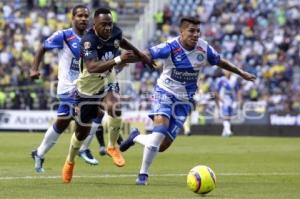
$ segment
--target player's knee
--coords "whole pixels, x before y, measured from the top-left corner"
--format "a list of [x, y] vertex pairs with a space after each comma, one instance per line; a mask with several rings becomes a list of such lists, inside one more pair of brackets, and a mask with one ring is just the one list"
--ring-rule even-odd
[[81, 141], [85, 140], [85, 139], [89, 134], [90, 128], [86, 126], [78, 126], [76, 132], [75, 130], [75, 134], [78, 140]]
[[162, 146], [162, 144], [159, 148], [159, 152], [163, 152], [169, 147]]
[[55, 131], [56, 132], [59, 134], [63, 133], [67, 128], [69, 125], [71, 120], [59, 120], [59, 119], [53, 124], [53, 128]]
[[159, 152], [163, 152], [169, 148], [173, 141], [167, 137], [166, 137], [161, 144], [159, 148]]

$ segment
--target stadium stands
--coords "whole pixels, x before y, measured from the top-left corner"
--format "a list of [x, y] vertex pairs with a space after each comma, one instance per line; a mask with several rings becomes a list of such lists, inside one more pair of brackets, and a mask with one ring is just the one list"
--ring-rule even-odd
[[[257, 75], [258, 79], [255, 85], [243, 83], [243, 91], [244, 101], [250, 100], [255, 101], [265, 101], [268, 105], [268, 111], [300, 112], [300, 64], [299, 53], [300, 33], [299, 29], [300, 21], [300, 1], [261, 0], [247, 1], [242, 0], [234, 1], [213, 0], [209, 1], [197, 0], [171, 0], [169, 5], [166, 5], [163, 11], [163, 23], [158, 27], [153, 39], [149, 42], [149, 46], [166, 40], [177, 35], [178, 30], [176, 26], [181, 16], [189, 15], [199, 16], [202, 22], [201, 28], [203, 37], [211, 43], [225, 57], [248, 71]], [[50, 88], [57, 75], [57, 60], [53, 53], [48, 53], [42, 67], [42, 79], [32, 83], [29, 79], [29, 73], [34, 53], [40, 42], [56, 30], [68, 27], [70, 16], [69, 11], [72, 5], [81, 1], [61, 1], [60, 3], [44, 4], [48, 1], [38, 1], [38, 5], [34, 5], [34, 1], [19, 1], [4, 1], [0, 3], [0, 109], [49, 109], [51, 102], [56, 99], [51, 96]], [[140, 96], [144, 93], [150, 93], [159, 73], [144, 68], [139, 62], [132, 77], [135, 82], [125, 93], [138, 100], [137, 105], [131, 108], [148, 109], [149, 98]], [[120, 14], [143, 13], [143, 7], [133, 0], [129, 1], [111, 1], [101, 1], [115, 9]], [[201, 92], [209, 93], [211, 84], [216, 76], [215, 69], [203, 69]], [[86, 0], [82, 3], [88, 3], [92, 6], [98, 6], [98, 1]], [[120, 23], [126, 24], [124, 20], [119, 18]]]
[[[294, 1], [265, 0], [249, 1], [229, 1], [217, 0], [207, 1], [195, 0], [197, 1], [172, 0], [170, 5], [166, 6], [164, 10], [164, 21], [158, 29], [154, 38], [150, 41], [149, 46], [162, 42], [172, 37], [176, 36], [178, 31], [176, 27], [179, 21], [180, 17], [187, 15], [198, 16], [203, 22], [201, 26], [202, 36], [210, 43], [226, 58], [250, 72], [257, 75], [258, 78], [254, 85], [243, 82], [243, 93], [244, 101], [265, 101], [269, 112], [300, 112], [300, 97], [299, 93], [300, 89], [300, 68], [299, 51], [300, 33], [298, 27], [300, 20], [300, 1]], [[218, 75], [214, 69], [205, 68], [201, 77], [202, 86], [200, 87], [203, 94], [208, 93], [211, 89], [212, 83]], [[148, 70], [134, 75], [137, 79], [148, 79], [151, 75]], [[152, 85], [154, 81], [145, 83], [148, 85]], [[136, 71], [141, 71], [139, 64]]]

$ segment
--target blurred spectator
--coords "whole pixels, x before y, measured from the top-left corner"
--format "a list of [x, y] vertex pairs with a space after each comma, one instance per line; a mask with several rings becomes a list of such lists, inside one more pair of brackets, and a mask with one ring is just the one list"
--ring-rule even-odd
[[[151, 41], [149, 41], [149, 46], [165, 41], [178, 35], [177, 23], [181, 17], [185, 15], [198, 16], [202, 22], [201, 27], [202, 37], [209, 42], [225, 57], [246, 70], [257, 75], [258, 79], [254, 84], [242, 82], [242, 92], [244, 101], [267, 101], [269, 111], [281, 111], [300, 112], [300, 1], [262, 0], [249, 1], [241, 0], [232, 1], [214, 0], [170, 0], [170, 4], [166, 5], [162, 11], [156, 13], [157, 30]], [[69, 12], [74, 3], [73, 1], [53, 1], [41, 0], [11, 1], [5, 0], [0, 2], [0, 108], [17, 108], [50, 109], [50, 103], [55, 99], [50, 96], [50, 82], [56, 81], [57, 73], [57, 58], [50, 53], [45, 57], [42, 69], [43, 80], [34, 83], [29, 80], [29, 71], [33, 58], [33, 53], [38, 47], [39, 43], [55, 31], [69, 26], [71, 16]], [[158, 72], [153, 72], [139, 63], [131, 78], [135, 81], [128, 92], [138, 103], [142, 102], [141, 109], [150, 108], [146, 105], [150, 98], [150, 94], [158, 76]], [[140, 1], [85, 0], [91, 7], [108, 6], [116, 10], [117, 14], [128, 13], [143, 13]], [[202, 93], [205, 97], [210, 91], [209, 87], [214, 79], [215, 68], [205, 68], [200, 78], [204, 86]], [[136, 97], [140, 94], [147, 96]]]
[[[172, 37], [177, 36], [178, 32], [173, 25], [177, 23], [182, 16], [188, 15], [192, 16], [197, 15], [203, 23], [201, 24], [201, 28], [202, 37], [209, 42], [227, 58], [244, 69], [258, 76], [255, 84], [248, 83], [243, 81], [242, 94], [245, 101], [267, 101], [269, 112], [276, 111], [291, 112], [300, 110], [299, 102], [291, 99], [299, 99], [299, 94], [294, 90], [300, 90], [300, 85], [293, 82], [300, 82], [300, 30], [298, 26], [300, 23], [300, 1], [261, 0], [251, 1], [246, 1], [242, 0], [232, 1], [215, 0], [209, 1], [195, 0], [197, 1], [171, 0], [164, 10], [164, 15], [168, 12], [167, 17], [163, 16], [163, 24], [158, 20], [158, 30], [153, 38], [153, 40], [149, 42], [149, 46], [166, 41]], [[214, 71], [204, 70], [200, 79], [206, 85], [210, 85], [211, 77], [213, 78]], [[134, 77], [138, 80], [144, 76], [136, 74], [142, 67], [138, 66], [139, 70], [135, 71]], [[142, 69], [141, 74], [145, 73]]]

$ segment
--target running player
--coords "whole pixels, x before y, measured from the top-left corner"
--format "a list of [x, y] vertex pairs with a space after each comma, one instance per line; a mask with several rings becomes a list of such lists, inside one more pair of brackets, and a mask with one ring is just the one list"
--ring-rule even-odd
[[[48, 128], [41, 143], [38, 148], [32, 151], [32, 157], [35, 161], [35, 169], [37, 173], [44, 172], [43, 164], [45, 155], [54, 145], [59, 137], [69, 125], [72, 119], [72, 98], [70, 98], [70, 92], [75, 89], [75, 81], [78, 77], [79, 73], [80, 41], [88, 26], [89, 20], [89, 11], [87, 7], [83, 5], [77, 5], [72, 10], [72, 27], [64, 30], [55, 32], [52, 36], [45, 40], [43, 44], [36, 54], [31, 71], [31, 78], [35, 79], [40, 77], [39, 66], [46, 52], [54, 49], [58, 49], [58, 59], [59, 57], [57, 95], [60, 102], [57, 112], [57, 117], [53, 125]], [[83, 157], [86, 162], [93, 165], [97, 165], [98, 161], [93, 157], [89, 149], [89, 146], [98, 127], [101, 122], [102, 121], [98, 118], [93, 122], [90, 134], [85, 141], [80, 150], [79, 154]]]
[[[120, 167], [125, 166], [125, 161], [119, 150], [119, 146], [117, 145], [117, 141], [121, 124], [121, 117], [119, 89], [116, 79], [116, 75], [115, 66], [121, 67], [128, 63], [138, 62], [139, 58], [143, 60], [148, 60], [146, 56], [138, 50], [122, 37], [122, 30], [113, 24], [110, 10], [105, 8], [100, 8], [95, 11], [94, 18], [94, 25], [82, 39], [81, 44], [80, 74], [76, 84], [77, 89], [73, 94], [77, 104], [75, 109], [77, 114], [76, 123], [76, 130], [71, 139], [69, 151], [62, 173], [62, 178], [64, 183], [70, 183], [73, 175], [73, 171], [75, 163], [75, 157], [83, 141], [88, 134], [90, 128], [89, 124], [98, 113], [100, 103], [103, 109], [107, 112], [108, 118], [108, 126], [109, 140], [107, 150], [107, 154], [112, 157], [114, 164]], [[119, 47], [130, 51], [125, 52], [120, 55]]]
[[149, 59], [163, 59], [164, 63], [163, 70], [157, 82], [155, 90], [152, 111], [149, 115], [153, 120], [154, 126], [151, 134], [143, 135], [139, 133], [138, 129], [133, 129], [128, 138], [120, 146], [120, 151], [125, 151], [135, 143], [139, 143], [145, 146], [143, 156], [142, 162], [139, 174], [136, 180], [136, 184], [141, 185], [147, 185], [148, 182], [149, 168], [158, 151], [164, 152], [172, 143], [182, 128], [182, 126], [187, 117], [193, 109], [194, 104], [193, 97], [197, 89], [197, 82], [201, 67], [209, 65], [215, 65], [235, 73], [247, 80], [253, 81], [256, 77], [240, 69], [220, 56], [207, 42], [200, 38], [200, 22], [197, 18], [189, 17], [181, 18], [180, 25], [180, 36], [166, 42], [150, 48], [148, 53]]

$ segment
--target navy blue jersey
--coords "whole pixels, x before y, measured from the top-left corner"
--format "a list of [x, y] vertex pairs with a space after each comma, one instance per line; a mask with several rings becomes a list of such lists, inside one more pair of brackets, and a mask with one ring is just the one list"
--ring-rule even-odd
[[115, 83], [116, 73], [114, 69], [106, 71], [102, 73], [89, 73], [85, 65], [85, 61], [93, 60], [96, 61], [107, 61], [112, 59], [120, 54], [119, 47], [120, 47], [120, 43], [122, 39], [122, 33], [121, 29], [116, 26], [114, 26], [112, 31], [112, 35], [109, 39], [105, 40], [100, 37], [95, 33], [94, 29], [90, 29], [82, 38], [81, 42], [80, 69], [80, 74], [76, 84], [78, 89], [80, 93], [91, 96], [97, 94], [102, 91], [106, 89], [109, 84]]

